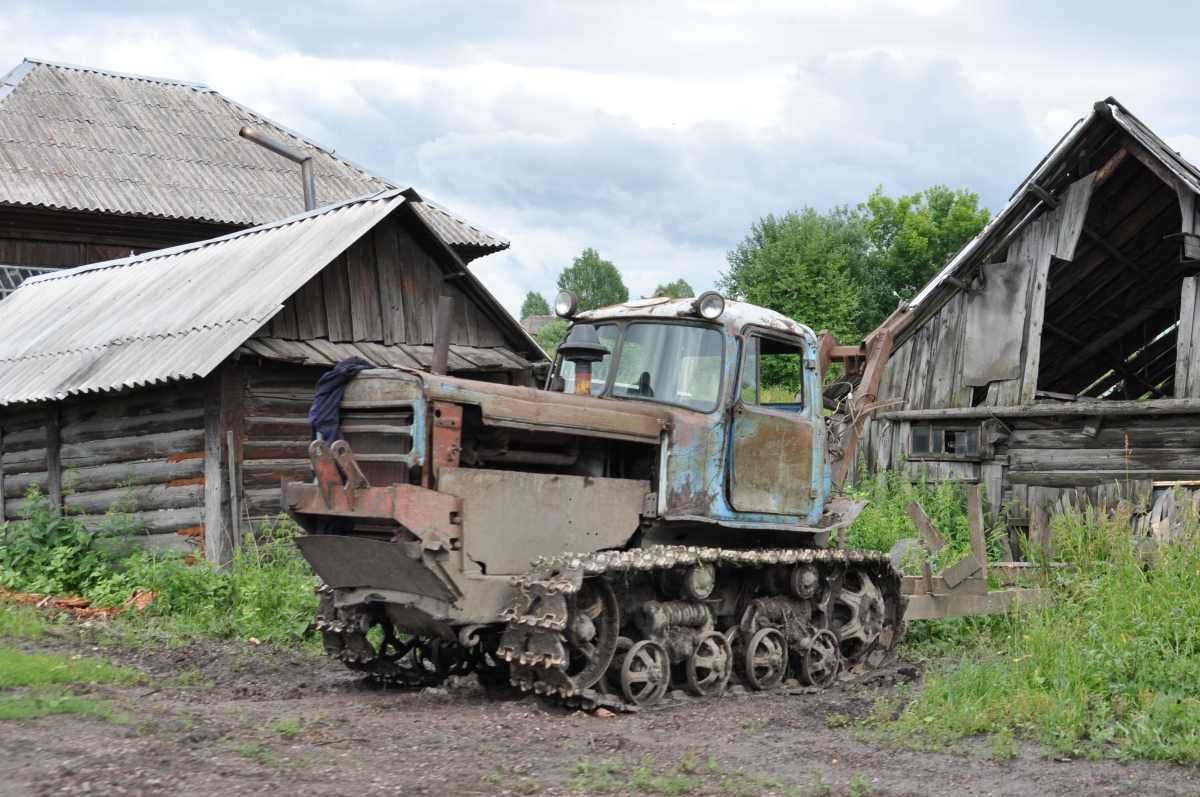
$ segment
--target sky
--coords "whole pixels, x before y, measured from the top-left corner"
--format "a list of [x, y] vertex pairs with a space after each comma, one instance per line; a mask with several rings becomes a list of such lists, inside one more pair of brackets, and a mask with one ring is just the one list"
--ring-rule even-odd
[[202, 82], [399, 185], [407, 185], [511, 243], [511, 250], [478, 260], [471, 268], [515, 315], [528, 289], [553, 298], [557, 276], [587, 246], [618, 266], [635, 297], [682, 276], [699, 292], [714, 286], [726, 266], [726, 256], [764, 215], [862, 202], [878, 186], [893, 196], [941, 183], [974, 191], [994, 213], [1057, 140], [1098, 101], [1113, 95], [1186, 157], [1200, 163], [1200, 108], [1186, 87], [1198, 59], [1167, 30], [1192, 30], [1200, 20], [1200, 4], [931, 0], [827, 2], [502, 2], [343, 0], [339, 3], [128, 0], [123, 2], [6, 0], [0, 20], [0, 74], [28, 57], [153, 76]]

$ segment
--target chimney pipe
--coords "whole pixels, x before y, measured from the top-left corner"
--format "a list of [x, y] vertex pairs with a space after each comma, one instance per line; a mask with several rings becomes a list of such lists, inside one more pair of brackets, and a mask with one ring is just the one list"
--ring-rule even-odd
[[301, 165], [305, 211], [310, 211], [316, 208], [315, 185], [311, 156], [306, 155], [268, 136], [261, 134], [247, 126], [243, 126], [240, 131], [240, 136], [294, 162]]
[[435, 323], [433, 349], [430, 373], [437, 375], [446, 375], [448, 366], [448, 357], [453, 325], [455, 306], [455, 298], [451, 296], [443, 296], [439, 298]]

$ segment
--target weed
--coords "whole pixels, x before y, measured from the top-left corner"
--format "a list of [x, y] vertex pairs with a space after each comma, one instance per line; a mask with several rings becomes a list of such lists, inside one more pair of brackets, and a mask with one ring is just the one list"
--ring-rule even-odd
[[827, 726], [832, 729], [843, 728], [849, 726], [852, 722], [849, 715], [842, 713], [831, 713], [826, 716]]
[[300, 732], [302, 728], [300, 719], [286, 718], [273, 721], [272, 726], [277, 733], [289, 739], [295, 738]]
[[848, 792], [851, 797], [867, 797], [871, 792], [871, 788], [867, 777], [860, 773], [856, 773], [852, 777], [848, 785]]
[[988, 744], [994, 758], [999, 764], [1007, 764], [1019, 757], [1020, 749], [1010, 728], [1002, 727], [989, 736]]
[[673, 765], [661, 766], [649, 758], [643, 758], [639, 765], [626, 769], [624, 759], [617, 757], [595, 761], [589, 758], [576, 764], [570, 773], [574, 776], [567, 784], [571, 791], [610, 793], [620, 792], [668, 795], [683, 795], [697, 793], [717, 793], [739, 797], [756, 797], [766, 791], [795, 795], [800, 793], [798, 787], [781, 783], [776, 777], [763, 777], [747, 774], [741, 770], [731, 773], [724, 773], [716, 758], [710, 757], [702, 766], [698, 756], [692, 752], [686, 752]]
[[535, 781], [527, 777], [521, 780], [518, 787], [521, 792], [525, 794], [531, 794], [537, 791], [538, 785]]
[[773, 724], [773, 720], [769, 718], [754, 718], [741, 721], [741, 728], [744, 730], [755, 731], [759, 731], [770, 728]]
[[814, 771], [814, 779], [812, 784], [808, 791], [815, 797], [825, 797], [832, 792], [831, 786], [825, 782], [824, 777], [825, 774], [823, 768], [817, 767]]
[[480, 779], [485, 782], [493, 785], [497, 785], [503, 781], [503, 777], [499, 772], [495, 772], [490, 775]]
[[33, 607], [3, 604], [0, 608], [0, 637], [18, 637], [33, 638], [39, 636], [50, 627], [50, 622]]
[[[1114, 511], [1094, 508], [1052, 519], [1058, 555], [1072, 566], [1055, 571], [1058, 595], [1049, 605], [1006, 618], [1003, 622], [976, 624], [980, 637], [955, 665], [930, 667], [920, 694], [889, 727], [897, 744], [942, 747], [979, 733], [1019, 735], [1060, 754], [1091, 759], [1140, 757], [1200, 763], [1200, 658], [1199, 591], [1195, 589], [1200, 570], [1200, 520], [1188, 501], [1180, 529], [1172, 540], [1162, 540], [1149, 558], [1130, 532], [1132, 507], [1122, 502]], [[998, 737], [1001, 752], [1016, 748], [1005, 735]]]

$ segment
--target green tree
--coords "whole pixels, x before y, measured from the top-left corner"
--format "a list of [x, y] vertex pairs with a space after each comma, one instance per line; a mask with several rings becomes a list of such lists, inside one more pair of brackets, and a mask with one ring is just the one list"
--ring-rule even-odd
[[543, 316], [551, 314], [551, 310], [547, 301], [540, 293], [533, 291], [529, 291], [526, 296], [521, 307], [520, 314], [520, 318], [524, 319], [530, 316], [534, 316], [539, 315]]
[[628, 300], [629, 293], [617, 268], [609, 261], [603, 260], [595, 249], [589, 247], [584, 250], [581, 256], [574, 258], [573, 265], [565, 268], [558, 278], [558, 288], [571, 290], [579, 297], [579, 310], [583, 311], [622, 303]]
[[543, 326], [538, 332], [533, 335], [534, 339], [549, 357], [553, 357], [558, 346], [562, 343], [566, 336], [568, 325], [567, 319], [559, 318]]
[[809, 207], [780, 216], [770, 215], [753, 224], [751, 234], [726, 256], [730, 268], [718, 279], [718, 287], [729, 296], [778, 311], [817, 330], [828, 328], [841, 340], [856, 340], [863, 334], [863, 287], [857, 279], [869, 270], [869, 242], [867, 225], [861, 215], [844, 206], [823, 214]]
[[950, 259], [962, 246], [981, 231], [990, 218], [990, 210], [979, 207], [979, 196], [974, 192], [961, 189], [953, 190], [944, 184], [930, 187], [919, 193], [891, 198], [884, 195], [880, 185], [859, 209], [868, 213], [868, 227], [876, 266], [894, 295], [908, 299], [917, 293]]
[[683, 279], [681, 278], [677, 280], [666, 284], [661, 284], [656, 287], [655, 292], [672, 299], [688, 298], [696, 296], [695, 290]]

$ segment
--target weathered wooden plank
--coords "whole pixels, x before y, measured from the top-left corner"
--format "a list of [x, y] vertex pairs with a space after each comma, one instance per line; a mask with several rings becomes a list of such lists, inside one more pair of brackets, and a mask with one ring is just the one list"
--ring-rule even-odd
[[15, 453], [37, 449], [45, 450], [47, 435], [44, 409], [41, 414], [41, 424], [37, 427], [20, 431], [6, 431], [11, 427], [5, 426], [6, 434], [2, 443], [3, 451], [9, 453]]
[[62, 475], [63, 447], [61, 441], [61, 432], [58, 402], [52, 402], [46, 408], [46, 428], [47, 432], [46, 453], [46, 466], [47, 472], [46, 491], [55, 514], [61, 514], [62, 502]]
[[310, 438], [310, 428], [307, 416], [247, 416], [244, 420], [245, 435], [251, 440], [260, 441], [271, 439], [299, 440], [307, 442]]
[[952, 406], [952, 398], [958, 369], [957, 364], [957, 357], [960, 346], [959, 323], [963, 308], [963, 294], [959, 293], [942, 307], [939, 313], [929, 322], [933, 329], [933, 341], [931, 347], [928, 408], [943, 408]]
[[[1064, 428], [1044, 429], [1013, 429], [1009, 443], [1011, 449], [1061, 449], [1076, 450], [1099, 449], [1123, 450], [1127, 442], [1131, 450], [1188, 449], [1200, 447], [1200, 425], [1192, 426], [1177, 425], [1154, 428], [1137, 427], [1124, 424], [1117, 426], [1105, 423], [1095, 437], [1085, 434], [1082, 427], [1084, 422], [1076, 420]], [[1179, 422], [1179, 416], [1167, 416], [1174, 421]]]
[[1131, 471], [1127, 473], [1124, 469], [1118, 470], [1082, 470], [1068, 471], [1008, 472], [1007, 481], [1015, 493], [1019, 486], [1056, 488], [1100, 486], [1145, 481], [1184, 481], [1195, 480], [1197, 473], [1195, 469], [1176, 470], [1162, 469], [1149, 473], [1142, 471]]
[[321, 275], [329, 339], [336, 342], [350, 341], [354, 340], [347, 259], [347, 254], [342, 254], [322, 270]]
[[62, 447], [61, 459], [64, 466], [70, 468], [80, 468], [99, 465], [142, 460], [160, 459], [174, 455], [182, 455], [203, 450], [203, 431], [195, 428], [173, 432], [70, 444]]
[[913, 501], [905, 508], [925, 543], [926, 547], [932, 552], [937, 552], [945, 547], [945, 540], [919, 502]]
[[205, 428], [201, 439], [205, 456], [205, 482], [203, 524], [205, 531], [205, 556], [217, 566], [227, 566], [232, 559], [231, 540], [222, 509], [222, 497], [224, 492], [222, 459], [223, 447], [221, 400], [222, 396], [221, 369], [205, 378]]
[[374, 227], [374, 242], [382, 317], [383, 343], [387, 345], [408, 342], [404, 307], [399, 248], [399, 233], [395, 221], [389, 218]]
[[[203, 525], [203, 507], [198, 506], [182, 508], [139, 512], [131, 515], [128, 521], [141, 527], [146, 536], [138, 535], [132, 540], [154, 547], [167, 547], [177, 550], [197, 547], [197, 542], [190, 542], [189, 538], [175, 534], [178, 530], [195, 528]], [[86, 515], [79, 518], [85, 527], [93, 531], [101, 530], [104, 516]]]
[[[181, 486], [184, 481], [203, 481], [204, 461], [201, 456], [189, 459], [169, 461], [165, 459], [111, 464], [69, 470], [64, 476], [65, 486], [77, 492], [84, 492], [113, 489], [122, 485], [139, 486], [154, 484]], [[8, 477], [4, 482], [5, 495], [9, 497], [20, 497], [34, 481], [44, 482], [42, 475], [33, 472]]]
[[71, 425], [64, 425], [61, 432], [61, 440], [63, 444], [72, 444], [97, 440], [131, 437], [190, 429], [203, 429], [203, 407], [192, 408], [160, 413], [137, 415], [121, 418], [91, 420]]
[[251, 516], [276, 515], [281, 511], [281, 490], [279, 486], [250, 490], [245, 491], [245, 497], [247, 510]]
[[1200, 469], [1200, 448], [1176, 449], [1038, 449], [1020, 449], [1010, 448], [1009, 459], [1013, 474], [1020, 472], [1092, 470], [1101, 470], [1114, 472]]
[[[1025, 340], [1025, 356], [1021, 382], [1020, 404], [1033, 404], [1038, 384], [1040, 359], [1042, 347], [1042, 330], [1045, 318], [1046, 297], [1048, 274], [1052, 255], [1047, 252], [1043, 252], [1035, 259], [1029, 295], [1029, 307]], [[1057, 235], [1057, 229], [1052, 226], [1047, 231], [1047, 236]]]
[[244, 466], [243, 479], [246, 492], [256, 489], [279, 489], [283, 478], [305, 481], [312, 480], [312, 471], [310, 463], [307, 459], [279, 459], [261, 460], [247, 459]]
[[930, 374], [929, 362], [930, 352], [934, 330], [932, 326], [926, 324], [913, 338], [914, 346], [911, 359], [909, 376], [907, 382], [906, 395], [908, 399], [907, 408], [917, 408], [928, 409], [928, 385]]
[[275, 314], [270, 322], [272, 337], [289, 340], [294, 340], [298, 338], [296, 310], [294, 297], [289, 297], [284, 301], [283, 310]]
[[324, 338], [328, 336], [328, 324], [321, 275], [317, 273], [293, 296], [296, 312], [297, 334], [300, 339], [309, 340], [316, 338]]
[[1193, 276], [1183, 279], [1181, 289], [1181, 303], [1180, 318], [1177, 338], [1175, 382], [1174, 397], [1179, 398], [1200, 398], [1200, 315], [1197, 311], [1200, 294], [1200, 276]]
[[167, 487], [163, 485], [149, 485], [69, 494], [65, 497], [67, 509], [74, 514], [104, 514], [115, 504], [127, 504], [128, 511], [137, 512], [197, 507], [203, 504], [204, 484], [190, 484], [176, 487]]
[[1077, 244], [1084, 225], [1084, 221], [1089, 208], [1096, 172], [1092, 172], [1073, 183], [1068, 187], [1060, 206], [1055, 212], [1058, 221], [1052, 254], [1065, 261], [1073, 260]]
[[265, 415], [267, 416], [294, 415], [306, 417], [313, 400], [313, 394], [310, 390], [308, 396], [247, 396], [245, 404], [245, 412], [247, 416]]
[[997, 517], [999, 512], [1002, 508], [1002, 498], [1004, 487], [1004, 466], [994, 461], [982, 461], [980, 465], [980, 479], [985, 488], [985, 493], [988, 511], [992, 514], [993, 518]]
[[385, 346], [372, 342], [361, 342], [354, 344], [365, 359], [382, 367], [398, 367], [417, 368], [421, 365], [406, 353], [400, 346]]
[[349, 285], [353, 340], [371, 340], [378, 341], [383, 339], [382, 316], [379, 292], [379, 281], [373, 242], [370, 237], [364, 237], [347, 249], [347, 270]]
[[308, 460], [309, 435], [305, 435], [303, 439], [259, 440], [252, 437], [243, 444], [243, 451], [244, 463], [252, 459], [299, 459]]
[[426, 310], [422, 301], [423, 286], [419, 274], [419, 266], [417, 258], [418, 245], [409, 233], [401, 227], [397, 227], [398, 239], [398, 252], [400, 268], [400, 278], [402, 289], [402, 305], [405, 322], [405, 338], [407, 343], [418, 345], [424, 340], [424, 329], [427, 321], [432, 335], [432, 314], [425, 318]]

